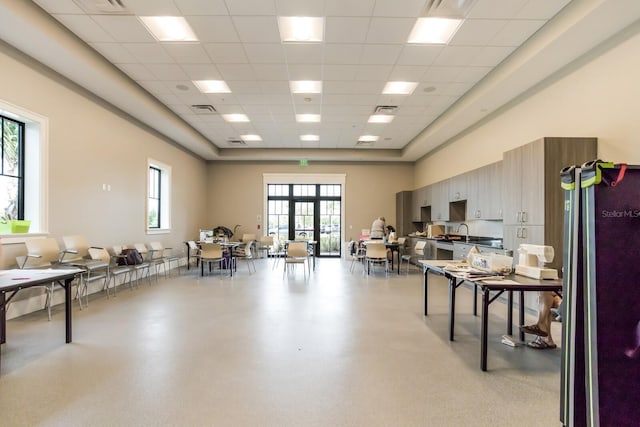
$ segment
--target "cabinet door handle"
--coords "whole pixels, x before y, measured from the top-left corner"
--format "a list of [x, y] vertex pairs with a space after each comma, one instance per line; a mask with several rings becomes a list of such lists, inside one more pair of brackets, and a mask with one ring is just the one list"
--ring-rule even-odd
[[475, 217], [477, 218], [481, 218], [481, 212], [480, 210], [476, 210], [476, 212]]
[[527, 228], [522, 228], [522, 238], [525, 239], [527, 238]]
[[522, 222], [524, 223], [528, 221], [527, 216], [527, 212], [522, 212]]
[[516, 229], [516, 238], [521, 238], [521, 228], [519, 227], [517, 228]]

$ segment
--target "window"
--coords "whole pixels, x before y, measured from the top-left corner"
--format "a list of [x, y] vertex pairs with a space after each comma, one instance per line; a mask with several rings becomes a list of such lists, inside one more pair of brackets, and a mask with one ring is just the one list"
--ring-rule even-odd
[[148, 165], [148, 179], [147, 202], [147, 231], [151, 233], [156, 232], [166, 232], [171, 228], [170, 221], [170, 192], [171, 168], [168, 166], [153, 160], [149, 160]]
[[[30, 221], [29, 234], [46, 233], [48, 229], [48, 196], [47, 191], [48, 169], [48, 118], [18, 106], [0, 100], [1, 151], [0, 180], [0, 216], [10, 216]], [[0, 234], [5, 234], [5, 243], [24, 241], [25, 234], [10, 234], [11, 238], [6, 238], [8, 233], [4, 229]]]
[[24, 123], [0, 115], [0, 128], [1, 134], [0, 149], [1, 153], [0, 172], [0, 217], [7, 219], [24, 219]]

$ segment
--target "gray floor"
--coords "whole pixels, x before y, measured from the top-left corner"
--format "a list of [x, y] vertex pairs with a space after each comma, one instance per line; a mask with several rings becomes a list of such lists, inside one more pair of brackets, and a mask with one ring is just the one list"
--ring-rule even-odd
[[[306, 281], [301, 268], [283, 278], [281, 270], [272, 271], [270, 259], [257, 261], [258, 272], [250, 276], [242, 263], [235, 278], [215, 276], [201, 278], [195, 270], [132, 290], [120, 289], [116, 298], [107, 299], [103, 294], [92, 295], [89, 308], [80, 312], [74, 302], [73, 343], [64, 345], [64, 307], [56, 305], [51, 323], [43, 310], [8, 322], [8, 342], [3, 345], [0, 381], [0, 413], [2, 426], [510, 426], [554, 426], [558, 423], [560, 350], [513, 349], [500, 343], [504, 328], [504, 306], [495, 302], [491, 309], [488, 373], [479, 371], [480, 319], [471, 315], [471, 291], [459, 290], [455, 343], [447, 340], [447, 298], [445, 282], [438, 278], [430, 288], [430, 316], [423, 318], [421, 274], [415, 268], [409, 275], [363, 276], [359, 270], [350, 274], [348, 260], [320, 259], [317, 270]], [[558, 323], [554, 325], [554, 337], [560, 342]]]

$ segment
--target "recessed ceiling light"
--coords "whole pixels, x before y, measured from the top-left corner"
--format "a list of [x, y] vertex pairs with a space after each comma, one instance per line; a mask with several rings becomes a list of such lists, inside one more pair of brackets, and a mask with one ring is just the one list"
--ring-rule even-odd
[[262, 141], [262, 138], [258, 135], [252, 134], [249, 134], [245, 135], [241, 135], [240, 138], [244, 141]]
[[296, 114], [296, 121], [299, 122], [320, 122], [321, 120], [321, 115], [319, 114]]
[[190, 88], [186, 85], [182, 84], [178, 84], [177, 86], [176, 84], [176, 88], [179, 90], [184, 91], [188, 91], [189, 89]]
[[150, 33], [160, 42], [175, 42], [198, 41], [197, 37], [188, 24], [184, 17], [164, 16], [141, 16], [139, 18]]
[[394, 116], [390, 115], [385, 115], [379, 114], [377, 115], [371, 115], [368, 120], [368, 123], [390, 123], [394, 118]]
[[284, 42], [322, 42], [324, 35], [324, 18], [320, 17], [278, 17], [278, 23], [281, 39]]
[[322, 81], [317, 81], [301, 80], [299, 81], [290, 81], [290, 88], [292, 93], [322, 93]]
[[319, 141], [320, 138], [319, 135], [308, 134], [306, 135], [301, 135], [300, 138], [301, 141]]
[[358, 138], [358, 141], [369, 142], [374, 142], [378, 140], [379, 138], [378, 136], [372, 135], [363, 135]]
[[419, 83], [415, 82], [391, 81], [386, 84], [384, 88], [382, 93], [386, 94], [411, 95]]
[[228, 86], [224, 81], [220, 80], [197, 80], [193, 81], [194, 85], [203, 93], [232, 93]]
[[428, 86], [423, 89], [423, 92], [428, 93], [430, 93], [435, 91], [438, 89], [434, 86]]
[[417, 18], [418, 19], [411, 32], [407, 43], [420, 44], [445, 44], [449, 42], [460, 26], [463, 21], [459, 19], [432, 17]]
[[249, 122], [249, 118], [244, 114], [223, 114], [222, 117], [228, 122]]

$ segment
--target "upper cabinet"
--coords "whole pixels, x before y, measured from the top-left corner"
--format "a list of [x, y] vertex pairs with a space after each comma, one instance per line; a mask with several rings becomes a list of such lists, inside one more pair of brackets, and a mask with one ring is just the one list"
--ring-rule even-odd
[[468, 194], [468, 178], [471, 173], [464, 173], [451, 178], [447, 180], [448, 184], [448, 199], [450, 202], [454, 202], [463, 200], [467, 200]]
[[467, 191], [466, 220], [478, 219], [485, 220], [500, 220], [503, 218], [502, 195], [502, 160], [467, 173]]
[[564, 210], [564, 195], [560, 185], [560, 170], [567, 166], [582, 164], [597, 157], [597, 138], [582, 138], [546, 137], [504, 153], [503, 160], [503, 205], [504, 247], [516, 251], [521, 243], [527, 243], [548, 245], [554, 247], [555, 255], [551, 267], [560, 270], [562, 265]]
[[396, 231], [398, 236], [405, 236], [415, 230], [412, 223], [412, 191], [403, 191], [396, 193]]
[[445, 180], [431, 185], [431, 221], [449, 221], [449, 180]]

